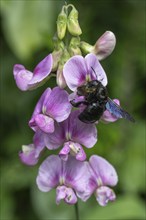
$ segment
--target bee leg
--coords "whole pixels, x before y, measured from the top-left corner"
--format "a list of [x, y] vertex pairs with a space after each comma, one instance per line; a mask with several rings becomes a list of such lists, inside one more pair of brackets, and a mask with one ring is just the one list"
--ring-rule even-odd
[[82, 104], [87, 105], [88, 105], [88, 102], [86, 101], [82, 101], [76, 102], [73, 100], [72, 100], [69, 102], [73, 105], [71, 106], [78, 107]]

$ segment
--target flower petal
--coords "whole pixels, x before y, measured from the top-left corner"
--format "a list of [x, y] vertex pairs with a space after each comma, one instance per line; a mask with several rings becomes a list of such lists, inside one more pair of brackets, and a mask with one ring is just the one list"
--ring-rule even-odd
[[29, 81], [29, 86], [35, 85], [44, 80], [50, 73], [53, 65], [53, 61], [52, 54], [50, 54], [42, 60], [35, 68], [33, 72], [34, 72], [34, 74], [30, 82]]
[[74, 155], [76, 159], [80, 161], [84, 161], [86, 159], [86, 155], [82, 147], [79, 143], [75, 143], [71, 141], [69, 142], [70, 152], [73, 157]]
[[68, 94], [65, 90], [58, 88], [60, 87], [55, 87], [52, 91], [50, 97], [49, 95], [48, 103], [46, 105], [46, 114], [50, 116], [56, 120], [58, 122], [65, 121], [63, 120], [67, 119], [71, 111], [72, 106], [71, 105], [68, 100]]
[[62, 167], [62, 163], [60, 158], [59, 157], [55, 155], [51, 155], [42, 163], [39, 169], [38, 175], [36, 181], [39, 189], [44, 192], [50, 191], [52, 188], [56, 187], [59, 183], [59, 178], [61, 174]]
[[22, 70], [25, 70], [25, 67], [23, 65], [19, 64], [15, 64], [13, 68], [13, 73], [14, 77], [16, 77], [18, 73]]
[[75, 144], [78, 145], [79, 150], [76, 155], [76, 159], [80, 161], [84, 161], [86, 159], [86, 155], [81, 145], [77, 143]]
[[66, 190], [66, 195], [65, 202], [69, 204], [75, 204], [77, 202], [77, 198], [74, 191], [72, 190], [74, 189], [68, 188]]
[[65, 163], [63, 167], [63, 172], [65, 180], [65, 185], [68, 185], [72, 187], [76, 192], [78, 197], [85, 201], [88, 199], [91, 194], [90, 190], [88, 190], [88, 181], [90, 174], [88, 171], [87, 167], [85, 162], [82, 162], [75, 159], [75, 158], [71, 156], [70, 155], [68, 159]]
[[110, 201], [114, 201], [116, 198], [116, 196], [113, 190], [108, 187], [104, 186], [100, 186], [102, 187], [97, 188], [95, 195], [96, 195], [96, 199], [99, 204], [99, 205], [104, 206], [106, 206], [109, 200]]
[[89, 162], [89, 163], [91, 167], [94, 172], [96, 180], [97, 180], [97, 185], [100, 181], [98, 180], [100, 180], [103, 182], [100, 184], [105, 185], [114, 186], [116, 185], [118, 181], [118, 177], [115, 169], [114, 168], [108, 161], [101, 157], [96, 155], [94, 155], [90, 157]]
[[24, 91], [28, 90], [29, 87], [28, 84], [32, 78], [33, 77], [33, 73], [27, 70], [26, 70], [24, 66], [19, 64], [15, 64], [17, 65], [14, 65], [13, 72], [14, 77], [17, 85], [20, 90]]
[[63, 186], [58, 186], [56, 189], [56, 204], [59, 204], [62, 199], [65, 199], [66, 195], [66, 186], [62, 185]]
[[49, 88], [47, 88], [42, 95], [37, 103], [31, 118], [29, 122], [29, 126], [35, 131], [37, 130], [37, 126], [35, 120], [35, 116], [38, 114], [43, 113], [41, 112], [45, 111], [44, 107], [43, 105], [46, 99], [48, 99], [49, 96], [51, 92], [51, 89]]
[[37, 164], [38, 160], [39, 160], [40, 154], [44, 148], [45, 147], [43, 139], [43, 137], [39, 131], [36, 133], [35, 134], [33, 140], [34, 144], [27, 145], [23, 145], [22, 147], [22, 151], [19, 154], [19, 156], [21, 160], [24, 164], [32, 166], [33, 165]]
[[62, 145], [63, 145], [63, 144], [65, 140], [65, 135], [63, 130], [61, 124], [57, 123], [54, 123], [55, 129], [53, 133], [48, 134], [44, 134], [44, 141], [47, 148], [51, 150], [54, 149], [56, 149]]
[[[102, 120], [106, 122], [114, 122], [118, 120], [120, 118], [118, 118], [112, 114], [107, 110], [105, 111], [104, 112], [101, 118], [101, 120]], [[120, 105], [120, 101], [117, 99], [112, 100], [117, 104]]]
[[110, 31], [106, 31], [97, 41], [95, 45], [95, 52], [97, 56], [97, 59], [100, 60], [104, 59], [111, 54], [115, 47], [116, 43], [116, 38], [113, 32]]
[[69, 142], [68, 142], [66, 143], [65, 143], [63, 147], [59, 153], [59, 156], [62, 160], [67, 161], [68, 160], [68, 156], [70, 152]]
[[29, 144], [31, 145], [22, 145], [22, 150], [23, 151], [19, 152], [19, 156], [22, 162], [27, 165], [32, 166], [36, 164], [37, 164], [38, 160], [38, 157], [35, 156], [36, 152], [35, 153], [35, 148], [34, 144]]
[[69, 59], [64, 66], [63, 73], [64, 77], [66, 81], [67, 86], [73, 91], [75, 91], [76, 90], [78, 86], [82, 85], [86, 80], [87, 68], [86, 69], [85, 59], [81, 56], [80, 55], [76, 55]]
[[43, 132], [48, 133], [53, 133], [54, 131], [54, 120], [51, 118], [47, 116], [42, 114], [37, 114], [39, 115], [36, 115], [34, 119], [36, 124]]
[[[88, 74], [89, 72], [91, 76], [91, 79], [96, 79], [102, 83], [104, 87], [105, 86], [107, 85], [107, 77], [105, 72], [98, 60], [96, 56], [97, 55], [91, 54], [87, 54], [85, 58], [88, 70]], [[96, 78], [95, 76], [96, 74]]]
[[64, 199], [65, 202], [69, 204], [75, 204], [77, 202], [77, 198], [73, 190], [74, 189], [69, 188], [65, 186], [58, 186], [56, 190], [56, 203], [59, 204], [61, 199]]
[[73, 112], [72, 112], [69, 119], [69, 131], [71, 134], [72, 140], [75, 142], [82, 144], [88, 148], [90, 148], [94, 146], [94, 145], [97, 141], [97, 130], [95, 125], [93, 124], [86, 124], [86, 127], [84, 123], [78, 119], [78, 116], [80, 112], [77, 110]]

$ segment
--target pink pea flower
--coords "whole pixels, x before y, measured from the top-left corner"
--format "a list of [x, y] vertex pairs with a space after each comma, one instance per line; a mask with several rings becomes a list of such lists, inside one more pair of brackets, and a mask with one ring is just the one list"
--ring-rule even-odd
[[36, 181], [39, 189], [44, 192], [49, 192], [51, 189], [56, 188], [56, 203], [59, 204], [61, 200], [64, 200], [66, 203], [71, 204], [75, 204], [77, 201], [77, 197], [81, 198], [84, 202], [88, 196], [88, 192], [86, 190], [86, 185], [88, 176], [86, 175], [87, 167], [85, 162], [81, 162], [76, 160], [74, 157], [70, 156], [67, 161], [63, 161], [60, 157], [55, 155], [51, 155], [41, 164]]
[[14, 78], [19, 89], [23, 91], [30, 90], [34, 89], [40, 86], [44, 83], [51, 72], [53, 64], [53, 61], [52, 54], [50, 54], [42, 60], [35, 68], [33, 72], [30, 71], [26, 69], [23, 65], [19, 64], [15, 64], [13, 70], [13, 72]]
[[[63, 73], [67, 85], [72, 91], [76, 91], [77, 88], [82, 85], [86, 84], [86, 82], [93, 80], [100, 80], [104, 87], [105, 86], [107, 85], [107, 77], [105, 72], [98, 60], [95, 54], [88, 54], [85, 58], [79, 55], [74, 56], [68, 60], [64, 66]], [[94, 72], [93, 70], [94, 68]]]
[[96, 155], [94, 155], [90, 157], [88, 164], [88, 170], [90, 173], [88, 185], [88, 192], [91, 191], [90, 192], [90, 196], [89, 193], [88, 193], [89, 197], [94, 193], [97, 201], [101, 206], [106, 206], [109, 200], [110, 201], [114, 201], [116, 198], [116, 196], [113, 190], [109, 187], [107, 186], [114, 186], [116, 185], [118, 181], [118, 177], [116, 172], [114, 168], [108, 161], [101, 157]]
[[[78, 96], [77, 93], [77, 88], [81, 86], [86, 84], [88, 82], [94, 80], [99, 80], [105, 88], [108, 82], [106, 74], [102, 67], [97, 58], [94, 54], [88, 54], [85, 58], [81, 56], [78, 55], [73, 57], [68, 60], [64, 67], [63, 73], [66, 81], [66, 83], [68, 86], [74, 93], [73, 93], [69, 95], [69, 99], [70, 101], [72, 100], [77, 103], [81, 101], [81, 102], [86, 101], [84, 96]], [[119, 116], [118, 118], [116, 117], [107, 110], [106, 110], [101, 118], [102, 121], [107, 122], [113, 122], [119, 119]], [[83, 111], [86, 106], [85, 105], [81, 105], [80, 107], [80, 111]], [[119, 100], [115, 99], [114, 101], [119, 105]]]
[[20, 151], [19, 155], [20, 159], [24, 164], [32, 166], [36, 164], [37, 164], [38, 161], [41, 153], [44, 150], [45, 146], [43, 136], [41, 133], [41, 131], [37, 131], [39, 132], [35, 133], [33, 140], [33, 143], [28, 145], [23, 145], [22, 147], [22, 151]]
[[69, 115], [72, 107], [68, 100], [68, 94], [65, 90], [58, 88], [60, 87], [56, 87], [51, 90], [50, 88], [47, 88], [44, 93], [43, 93], [36, 106], [32, 116], [29, 122], [29, 126], [35, 131], [39, 129], [46, 133], [50, 133], [54, 132], [54, 121], [61, 122], [68, 118]]
[[53, 149], [57, 149], [62, 146], [64, 146], [63, 147], [59, 153], [59, 155], [62, 159], [66, 161], [68, 159], [68, 155], [70, 154], [74, 156], [78, 160], [82, 161], [86, 159], [86, 155], [82, 147], [83, 144], [86, 148], [90, 148], [94, 146], [94, 145], [97, 141], [97, 130], [94, 124], [87, 124], [85, 127], [85, 124], [78, 119], [78, 117], [79, 111], [77, 110], [72, 112], [71, 112], [70, 116], [64, 121], [60, 123], [55, 123], [55, 128], [53, 133], [45, 134], [44, 135], [44, 139], [46, 147], [51, 150]]

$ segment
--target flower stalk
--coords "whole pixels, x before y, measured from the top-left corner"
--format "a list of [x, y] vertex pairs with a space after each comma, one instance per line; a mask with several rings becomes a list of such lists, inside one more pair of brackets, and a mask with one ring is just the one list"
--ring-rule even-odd
[[[100, 105], [105, 94], [101, 93], [99, 98], [99, 87], [92, 89], [96, 83], [101, 86], [101, 90], [106, 91], [106, 87], [108, 82], [107, 76], [99, 61], [111, 54], [114, 49], [116, 42], [115, 35], [110, 31], [106, 31], [96, 42], [93, 46], [81, 39], [82, 31], [79, 24], [78, 13], [77, 9], [71, 4], [65, 4], [58, 16], [57, 21], [57, 31], [54, 38], [54, 50], [48, 55], [31, 71], [27, 70], [23, 65], [19, 64], [14, 65], [13, 73], [16, 84], [20, 90], [25, 91], [35, 89], [48, 81], [50, 76], [55, 76], [57, 85], [53, 88], [47, 87], [36, 104], [34, 111], [29, 121], [29, 127], [33, 130], [34, 134], [33, 140], [31, 144], [26, 144], [22, 146], [22, 150], [19, 154], [20, 160], [27, 165], [32, 166], [37, 164], [44, 150], [47, 149], [49, 153], [53, 150], [60, 148], [59, 155], [51, 155], [46, 158], [40, 166], [36, 180], [36, 183], [40, 191], [48, 192], [54, 188], [56, 189], [56, 203], [59, 204], [62, 200], [68, 204], [74, 205], [75, 209], [76, 220], [79, 220], [78, 198], [85, 202], [94, 194], [99, 205], [106, 206], [109, 201], [114, 201], [116, 197], [114, 191], [110, 188], [116, 185], [118, 181], [118, 177], [115, 169], [109, 162], [100, 156], [93, 155], [88, 159], [84, 150], [86, 148], [92, 148], [97, 142], [98, 138], [98, 134], [96, 125], [101, 121], [107, 122], [113, 122], [122, 117], [119, 114], [115, 115], [112, 114], [112, 101], [104, 106], [103, 110], [99, 118], [94, 121], [86, 120], [90, 123], [80, 120], [80, 114], [85, 113], [85, 118], [95, 106], [100, 110]], [[114, 99], [116, 106], [120, 105], [119, 99]], [[90, 97], [91, 101], [88, 101]]]
[[79, 220], [79, 211], [78, 202], [74, 205], [75, 209], [75, 212], [76, 220]]

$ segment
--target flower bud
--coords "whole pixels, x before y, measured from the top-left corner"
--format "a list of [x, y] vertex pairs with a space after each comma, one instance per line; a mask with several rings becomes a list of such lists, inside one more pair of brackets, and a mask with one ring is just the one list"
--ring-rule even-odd
[[110, 31], [106, 31], [97, 41], [94, 47], [94, 50], [91, 52], [95, 53], [99, 61], [100, 60], [101, 60], [105, 58], [111, 54], [115, 47], [116, 43], [116, 39], [114, 34]]
[[80, 47], [83, 52], [83, 53], [87, 54], [93, 52], [94, 48], [95, 47], [83, 41], [80, 42]]
[[64, 43], [61, 41], [56, 41], [54, 44], [54, 48], [55, 48], [53, 52], [52, 51], [53, 63], [52, 72], [56, 71], [58, 67], [59, 62], [63, 52], [64, 47]]
[[70, 56], [78, 55], [82, 55], [81, 51], [79, 47], [80, 45], [80, 41], [79, 37], [72, 37], [72, 38], [70, 42], [68, 50], [70, 54]]
[[80, 28], [78, 20], [78, 11], [74, 8], [76, 7], [72, 6], [72, 9], [68, 17], [67, 23], [68, 31], [69, 31], [71, 35], [76, 36], [78, 36], [82, 34], [81, 28]]
[[63, 75], [63, 69], [64, 65], [70, 57], [70, 55], [66, 49], [63, 51], [63, 54], [61, 60], [60, 60], [57, 72], [57, 80], [56, 78], [58, 86], [61, 88], [65, 88], [66, 87], [66, 83], [65, 79]]
[[59, 65], [57, 72], [57, 79], [56, 77], [57, 81], [57, 85], [61, 88], [62, 88], [62, 89], [66, 87], [66, 82], [63, 75], [63, 66], [61, 65]]
[[57, 34], [59, 39], [62, 40], [64, 37], [66, 32], [67, 20], [67, 15], [64, 10], [65, 9], [63, 6], [62, 10], [58, 16], [57, 21]]

